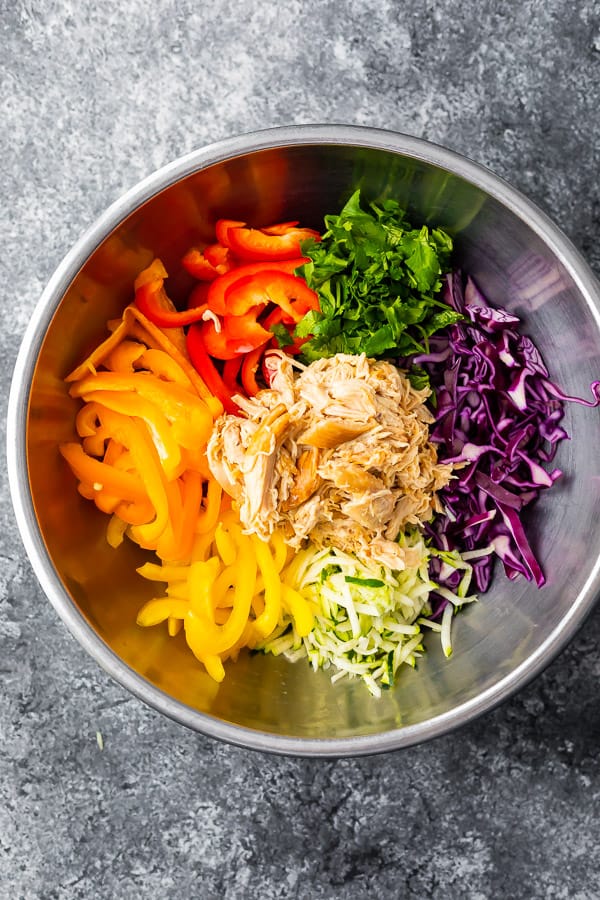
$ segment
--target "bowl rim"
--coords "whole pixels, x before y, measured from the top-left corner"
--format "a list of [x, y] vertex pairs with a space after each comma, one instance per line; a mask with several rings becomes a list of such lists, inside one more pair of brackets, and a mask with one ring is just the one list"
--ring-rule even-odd
[[61, 261], [42, 292], [23, 337], [13, 373], [7, 412], [7, 464], [10, 492], [20, 535], [34, 572], [46, 596], [75, 639], [113, 679], [151, 707], [196, 732], [248, 749], [293, 756], [338, 758], [378, 754], [415, 745], [454, 731], [500, 704], [538, 675], [567, 645], [592, 609], [600, 589], [600, 558], [595, 563], [571, 607], [544, 642], [515, 669], [479, 695], [431, 719], [385, 732], [351, 737], [313, 738], [280, 735], [230, 723], [184, 704], [144, 678], [116, 655], [81, 613], [61, 581], [49, 557], [37, 523], [27, 470], [26, 439], [30, 388], [37, 358], [52, 317], [72, 281], [97, 246], [134, 210], [161, 191], [194, 172], [235, 157], [285, 146], [318, 145], [346, 145], [389, 151], [446, 169], [485, 191], [521, 219], [540, 237], [571, 277], [586, 300], [600, 330], [600, 287], [590, 267], [569, 239], [539, 207], [488, 168], [444, 146], [408, 134], [374, 127], [339, 124], [305, 124], [284, 126], [243, 133], [201, 147], [161, 167], [125, 192], [88, 228]]

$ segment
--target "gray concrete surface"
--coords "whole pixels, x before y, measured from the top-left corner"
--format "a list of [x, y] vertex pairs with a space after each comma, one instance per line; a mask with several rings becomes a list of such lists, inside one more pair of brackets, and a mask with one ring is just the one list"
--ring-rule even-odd
[[[0, 525], [0, 896], [9, 900], [137, 900], [141, 898], [461, 898], [545, 898], [591, 900], [600, 896], [598, 805], [600, 794], [599, 740], [600, 613], [596, 612], [567, 650], [527, 689], [479, 721], [429, 745], [377, 758], [332, 762], [271, 758], [221, 745], [188, 732], [146, 708], [113, 683], [66, 633], [33, 577], [16, 530], [2, 466]], [[524, 191], [557, 221], [600, 274], [600, 9], [592, 0], [395, 2], [388, 0], [245, 2], [239, 0], [97, 3], [90, 0], [0, 0], [0, 228], [0, 381], [3, 410], [18, 345], [31, 310], [54, 267], [90, 222], [125, 189], [166, 161], [213, 140], [269, 125], [332, 121], [382, 126], [433, 139], [486, 164]]]

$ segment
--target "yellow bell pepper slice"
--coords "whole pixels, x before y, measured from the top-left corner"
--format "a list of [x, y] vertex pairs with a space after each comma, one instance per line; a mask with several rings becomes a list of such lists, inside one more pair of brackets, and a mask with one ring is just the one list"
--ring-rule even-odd
[[294, 619], [296, 630], [300, 637], [305, 637], [312, 631], [314, 623], [314, 615], [308, 602], [302, 595], [284, 582], [282, 585], [282, 595], [283, 605]]
[[147, 372], [138, 372], [132, 375], [108, 372], [100, 372], [82, 379], [70, 389], [71, 396], [93, 401], [97, 391], [122, 393], [134, 392], [157, 406], [172, 426], [174, 438], [181, 446], [191, 449], [207, 442], [212, 430], [213, 420], [209, 407], [203, 400], [186, 390], [179, 384], [164, 382]]
[[149, 627], [164, 622], [170, 617], [174, 617], [183, 620], [187, 612], [187, 604], [183, 601], [166, 598], [156, 598], [149, 601], [139, 610], [137, 617], [137, 624], [145, 627]]
[[148, 428], [166, 475], [169, 480], [177, 477], [179, 468], [181, 464], [181, 454], [180, 447], [174, 437], [172, 429], [159, 407], [133, 391], [98, 391], [93, 394], [94, 402], [121, 414], [142, 419]]
[[274, 630], [278, 623], [281, 615], [281, 581], [267, 543], [263, 541], [255, 535], [250, 535], [257, 562], [264, 581], [265, 588], [264, 593], [265, 608], [254, 623], [255, 628], [262, 636], [266, 637]]
[[200, 659], [207, 655], [217, 655], [231, 648], [239, 639], [247, 623], [253, 594], [256, 575], [256, 562], [250, 540], [240, 532], [235, 538], [238, 545], [238, 558], [237, 563], [239, 574], [235, 587], [233, 607], [226, 623], [221, 626], [211, 624], [205, 617], [199, 618], [190, 610], [185, 620], [186, 637], [194, 654]]
[[221, 486], [215, 479], [211, 478], [208, 482], [206, 504], [203, 511], [199, 515], [195, 529], [197, 534], [207, 534], [213, 532], [217, 524], [222, 507], [222, 500], [223, 492]]
[[128, 449], [143, 482], [147, 496], [155, 509], [155, 519], [147, 524], [132, 526], [132, 537], [144, 548], [155, 549], [156, 543], [169, 523], [169, 507], [165, 476], [155, 447], [144, 427], [131, 418], [103, 408], [100, 413], [101, 421], [111, 432], [116, 440]]
[[189, 609], [193, 615], [199, 617], [209, 625], [214, 623], [214, 611], [212, 601], [212, 589], [220, 568], [220, 563], [217, 557], [211, 557], [208, 561], [194, 561], [189, 568], [188, 581], [188, 590], [190, 601]]

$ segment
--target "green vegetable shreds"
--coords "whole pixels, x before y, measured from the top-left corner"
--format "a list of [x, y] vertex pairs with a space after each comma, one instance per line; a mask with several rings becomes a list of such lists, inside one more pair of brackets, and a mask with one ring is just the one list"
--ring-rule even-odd
[[311, 259], [297, 270], [319, 295], [320, 311], [309, 311], [296, 327], [296, 337], [313, 336], [303, 346], [302, 357], [309, 362], [341, 352], [352, 354], [366, 353], [370, 357], [389, 355], [407, 356], [427, 351], [428, 338], [436, 332], [463, 317], [438, 298], [443, 276], [450, 268], [452, 238], [441, 229], [413, 228], [396, 200], [385, 200], [379, 205], [372, 203], [368, 212], [360, 205], [360, 191], [355, 191], [339, 214], [325, 216], [326, 230], [320, 242], [310, 240], [302, 243], [302, 253]]

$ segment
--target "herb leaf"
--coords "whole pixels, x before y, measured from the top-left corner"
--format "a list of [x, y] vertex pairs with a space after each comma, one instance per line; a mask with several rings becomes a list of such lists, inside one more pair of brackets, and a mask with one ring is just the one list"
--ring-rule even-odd
[[410, 356], [423, 351], [430, 336], [440, 329], [461, 319], [461, 315], [441, 302], [438, 296], [444, 274], [449, 271], [452, 248], [452, 238], [440, 228], [413, 228], [397, 201], [388, 199], [365, 210], [361, 205], [360, 191], [356, 191], [338, 215], [326, 215], [325, 221], [326, 230], [320, 243], [310, 239], [302, 244], [302, 253], [311, 260], [296, 270], [319, 295], [320, 311], [309, 311], [296, 327], [295, 336], [312, 338], [303, 345], [302, 357], [308, 362], [340, 352], [354, 354], [365, 352], [368, 356]]
[[294, 341], [289, 332], [282, 323], [274, 323], [269, 326], [269, 330], [274, 334], [280, 349], [289, 346], [293, 345]]

